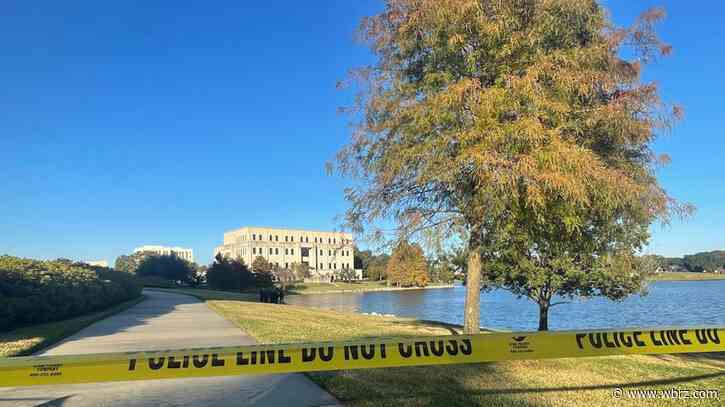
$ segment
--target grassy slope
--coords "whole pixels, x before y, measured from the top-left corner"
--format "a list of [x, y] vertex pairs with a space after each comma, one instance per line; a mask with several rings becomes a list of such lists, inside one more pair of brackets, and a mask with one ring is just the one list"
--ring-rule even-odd
[[22, 356], [31, 354], [36, 351], [54, 344], [88, 326], [97, 321], [124, 310], [142, 301], [145, 298], [142, 296], [135, 299], [119, 304], [98, 312], [69, 319], [19, 328], [8, 332], [4, 332], [0, 333], [0, 357]]
[[680, 281], [685, 280], [689, 281], [702, 280], [725, 280], [725, 274], [704, 273], [686, 272], [663, 272], [665, 273], [660, 273], [653, 276], [651, 280], [660, 281]]
[[[656, 401], [632, 400], [616, 400], [611, 396], [614, 389], [621, 386], [640, 389], [716, 389], [721, 391], [721, 400], [712, 399], [700, 402], [678, 400], [671, 403], [681, 405], [720, 405], [725, 392], [725, 362], [707, 355], [683, 356], [631, 356], [510, 362], [434, 367], [417, 367], [344, 371], [309, 374], [311, 378], [347, 404], [358, 406], [481, 405], [559, 406], [580, 405], [598, 406], [623, 405], [657, 405]], [[196, 292], [187, 289], [186, 292], [208, 301], [209, 306], [263, 343], [349, 339], [380, 336], [437, 335], [451, 333], [451, 328], [399, 318], [375, 317], [310, 308], [234, 301], [229, 293], [224, 293], [223, 300], [216, 300], [215, 291]], [[237, 294], [239, 300], [249, 300], [246, 296]]]

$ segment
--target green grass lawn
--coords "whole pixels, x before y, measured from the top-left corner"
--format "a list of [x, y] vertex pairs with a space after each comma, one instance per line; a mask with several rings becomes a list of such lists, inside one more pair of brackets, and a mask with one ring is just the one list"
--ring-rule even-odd
[[[547, 360], [516, 361], [467, 365], [393, 368], [312, 373], [307, 375], [346, 404], [356, 406], [466, 406], [470, 405], [491, 406], [560, 406], [583, 405], [590, 406], [653, 405], [668, 404], [662, 400], [650, 401], [612, 398], [612, 392], [619, 387], [638, 389], [715, 389], [721, 392], [720, 399], [698, 400], [670, 400], [672, 405], [722, 405], [725, 389], [725, 362], [717, 355], [700, 354], [689, 356], [632, 356]], [[206, 300], [211, 308], [263, 343], [280, 343], [304, 341], [345, 340], [382, 336], [447, 335], [457, 331], [453, 327], [394, 317], [378, 317], [293, 306], [242, 302], [243, 294], [236, 300], [209, 290], [181, 290]]]
[[88, 326], [97, 321], [124, 310], [142, 301], [145, 298], [142, 296], [135, 299], [119, 304], [98, 312], [64, 320], [41, 324], [38, 324], [20, 328], [7, 332], [0, 333], [0, 357], [22, 356], [29, 355], [36, 351], [54, 344]]
[[663, 273], [659, 273], [653, 276], [651, 280], [658, 281], [681, 281], [688, 280], [686, 281], [703, 280], [725, 280], [725, 274], [704, 273], [688, 272], [665, 272]]

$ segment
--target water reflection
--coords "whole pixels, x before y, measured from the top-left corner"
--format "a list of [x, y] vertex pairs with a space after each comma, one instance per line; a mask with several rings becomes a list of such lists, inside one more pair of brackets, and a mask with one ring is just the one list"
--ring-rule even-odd
[[[666, 326], [725, 326], [725, 281], [668, 281], [651, 283], [649, 296], [633, 296], [621, 302], [615, 302], [600, 298], [576, 301], [551, 308], [550, 329], [618, 328]], [[461, 324], [463, 320], [463, 307], [466, 288], [458, 286], [451, 288], [417, 290], [327, 294], [300, 296], [287, 296], [286, 301], [291, 304], [354, 312], [386, 314]], [[494, 328], [517, 330], [535, 330], [538, 325], [538, 308], [531, 302], [525, 299], [519, 299], [505, 291], [498, 290], [481, 295], [481, 325]]]

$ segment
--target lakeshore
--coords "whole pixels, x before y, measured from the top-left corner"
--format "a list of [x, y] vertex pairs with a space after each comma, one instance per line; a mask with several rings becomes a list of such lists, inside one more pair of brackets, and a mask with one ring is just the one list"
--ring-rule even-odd
[[287, 286], [288, 293], [292, 295], [327, 294], [338, 293], [371, 292], [384, 291], [395, 291], [418, 290], [445, 288], [449, 288], [455, 286], [452, 284], [443, 284], [433, 283], [423, 287], [398, 287], [390, 286], [384, 281], [360, 281], [358, 282], [344, 282], [322, 283], [297, 283]]
[[[479, 405], [483, 406], [576, 405], [604, 406], [619, 405], [651, 405], [651, 401], [640, 399], [615, 399], [612, 395], [616, 389], [662, 388], [701, 389], [725, 389], [725, 362], [719, 354], [694, 355], [626, 356], [569, 359], [514, 361], [467, 365], [410, 367], [310, 373], [310, 378], [347, 405], [358, 406]], [[335, 340], [352, 340], [372, 337], [389, 336], [449, 335], [461, 333], [459, 329], [452, 325], [388, 316], [372, 316], [307, 307], [257, 303], [247, 294], [221, 293], [210, 290], [170, 290], [191, 295], [207, 302], [208, 306], [261, 343], [281, 343]], [[680, 405], [720, 405], [720, 399], [703, 400], [676, 400]]]
[[725, 280], [725, 274], [717, 273], [708, 273], [686, 272], [662, 272], [654, 275], [651, 279], [653, 281], [696, 281], [719, 280]]

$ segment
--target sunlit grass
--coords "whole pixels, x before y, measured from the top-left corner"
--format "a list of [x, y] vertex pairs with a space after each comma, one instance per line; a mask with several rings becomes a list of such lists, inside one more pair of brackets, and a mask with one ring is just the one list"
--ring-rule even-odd
[[[636, 356], [520, 361], [464, 365], [393, 368], [312, 373], [307, 375], [347, 405], [360, 406], [510, 406], [578, 406], [661, 405], [722, 405], [722, 399], [696, 400], [645, 400], [617, 399], [612, 396], [614, 390], [619, 387], [642, 389], [716, 389], [725, 395], [725, 364], [719, 355], [698, 354], [689, 356]], [[213, 293], [205, 292], [199, 297], [206, 297], [211, 308], [263, 343], [281, 343], [305, 341], [346, 340], [380, 336], [445, 335], [453, 333], [457, 330], [450, 326], [429, 324], [409, 319], [371, 316], [286, 305], [277, 305], [214, 299]]]
[[687, 280], [685, 281], [708, 280], [725, 280], [725, 274], [706, 273], [686, 272], [665, 272], [663, 273], [659, 273], [654, 275], [651, 279], [657, 281], [680, 281]]

